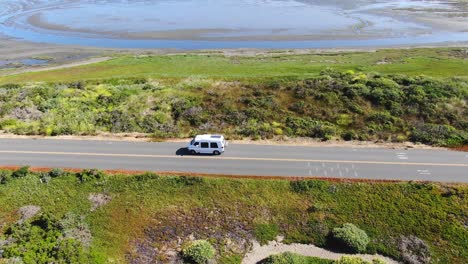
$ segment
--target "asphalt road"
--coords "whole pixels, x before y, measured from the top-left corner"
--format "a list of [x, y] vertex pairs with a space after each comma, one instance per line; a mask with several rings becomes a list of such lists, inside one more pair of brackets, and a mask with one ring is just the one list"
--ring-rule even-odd
[[448, 182], [468, 182], [468, 153], [442, 150], [424, 150], [418, 149], [398, 150], [379, 148], [321, 147], [254, 145], [230, 144], [222, 156], [196, 156], [188, 155], [185, 150], [186, 143], [150, 143], [130, 142], [29, 139], [0, 139], [0, 166], [27, 165], [38, 167], [87, 168], [185, 172], [217, 174], [272, 176], [297, 176], [378, 179], [413, 180], [424, 180]]

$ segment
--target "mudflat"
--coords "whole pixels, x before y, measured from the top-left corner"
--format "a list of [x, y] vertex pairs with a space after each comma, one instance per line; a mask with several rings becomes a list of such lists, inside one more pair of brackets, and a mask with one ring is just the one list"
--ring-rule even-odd
[[382, 0], [378, 1], [364, 0], [353, 1], [339, 0], [332, 1], [316, 0], [273, 0], [263, 1], [251, 0], [233, 1], [229, 0], [141, 1], [128, 2], [75, 0], [36, 1], [24, 0], [16, 1], [8, 0], [0, 3], [0, 32], [7, 36], [34, 42], [57, 44], [72, 44], [86, 46], [122, 48], [176, 48], [189, 49], [234, 48], [246, 47], [255, 48], [321, 48], [417, 45], [468, 41], [467, 3], [463, 1], [416, 1], [402, 0], [396, 1]]

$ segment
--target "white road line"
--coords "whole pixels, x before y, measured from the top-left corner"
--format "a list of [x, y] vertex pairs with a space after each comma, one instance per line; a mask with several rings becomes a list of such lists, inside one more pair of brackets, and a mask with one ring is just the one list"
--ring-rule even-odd
[[427, 163], [423, 162], [419, 163], [413, 162], [398, 162], [376, 161], [367, 161], [345, 160], [323, 160], [303, 159], [281, 158], [265, 158], [243, 157], [232, 157], [194, 156], [157, 155], [145, 154], [124, 154], [102, 153], [91, 153], [69, 152], [55, 152], [33, 151], [0, 151], [0, 154], [20, 154], [43, 155], [61, 155], [70, 156], [111, 157], [143, 158], [154, 158], [177, 159], [196, 159], [219, 160], [228, 160], [251, 161], [267, 161], [290, 162], [302, 162], [321, 163], [323, 168], [325, 168], [325, 163], [351, 163], [354, 170], [354, 164], [363, 164], [386, 165], [395, 165], [418, 166], [429, 166], [452, 167], [468, 167], [468, 164], [446, 163]]
[[423, 175], [431, 175], [431, 172], [428, 170], [417, 170], [418, 174]]

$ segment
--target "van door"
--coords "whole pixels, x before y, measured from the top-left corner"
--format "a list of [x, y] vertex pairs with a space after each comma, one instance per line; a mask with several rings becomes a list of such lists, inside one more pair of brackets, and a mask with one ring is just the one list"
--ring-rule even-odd
[[209, 146], [209, 143], [207, 142], [201, 142], [201, 146], [200, 153], [207, 154], [211, 153]]

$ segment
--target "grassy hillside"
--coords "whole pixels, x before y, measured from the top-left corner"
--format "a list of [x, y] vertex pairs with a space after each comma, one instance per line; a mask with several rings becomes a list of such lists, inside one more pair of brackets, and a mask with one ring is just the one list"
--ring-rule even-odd
[[[329, 246], [329, 231], [348, 222], [356, 225], [368, 234], [370, 242], [365, 251], [369, 253], [380, 253], [396, 259], [423, 254], [422, 258], [430, 258], [432, 263], [466, 263], [468, 259], [468, 237], [466, 213], [468, 209], [468, 186], [421, 183], [366, 183], [328, 182], [316, 180], [293, 182], [278, 180], [250, 180], [159, 176], [151, 174], [131, 176], [118, 175], [108, 176], [96, 171], [74, 174], [55, 170], [51, 172], [31, 173], [24, 169], [14, 172], [0, 171], [0, 255], [10, 258], [19, 256], [25, 259], [58, 259], [66, 257], [89, 263], [147, 263], [151, 259], [163, 262], [179, 258], [178, 251], [183, 243], [190, 239], [206, 239], [215, 246], [218, 263], [238, 263], [254, 238], [268, 240], [279, 234], [284, 235], [287, 242], [313, 243], [320, 246]], [[410, 248], [417, 245], [419, 254]]]
[[28, 73], [4, 77], [0, 77], [0, 84], [44, 81], [45, 82], [64, 82], [116, 78], [131, 78], [135, 77], [161, 79], [168, 82], [190, 77], [207, 78], [222, 80], [243, 80], [256, 81], [271, 78], [296, 78], [300, 79], [318, 75], [326, 66], [341, 71], [349, 70], [367, 72], [379, 72], [383, 74], [389, 74], [426, 75], [436, 77], [468, 77], [468, 59], [468, 54], [464, 48], [451, 48], [449, 49], [411, 49], [379, 50], [375, 52], [326, 53], [297, 55], [289, 55], [282, 52], [272, 52], [257, 56], [232, 56], [226, 57], [220, 54], [214, 53], [210, 55], [179, 55], [157, 56], [128, 56], [118, 57], [110, 61], [68, 69], [64, 69], [44, 72]]

